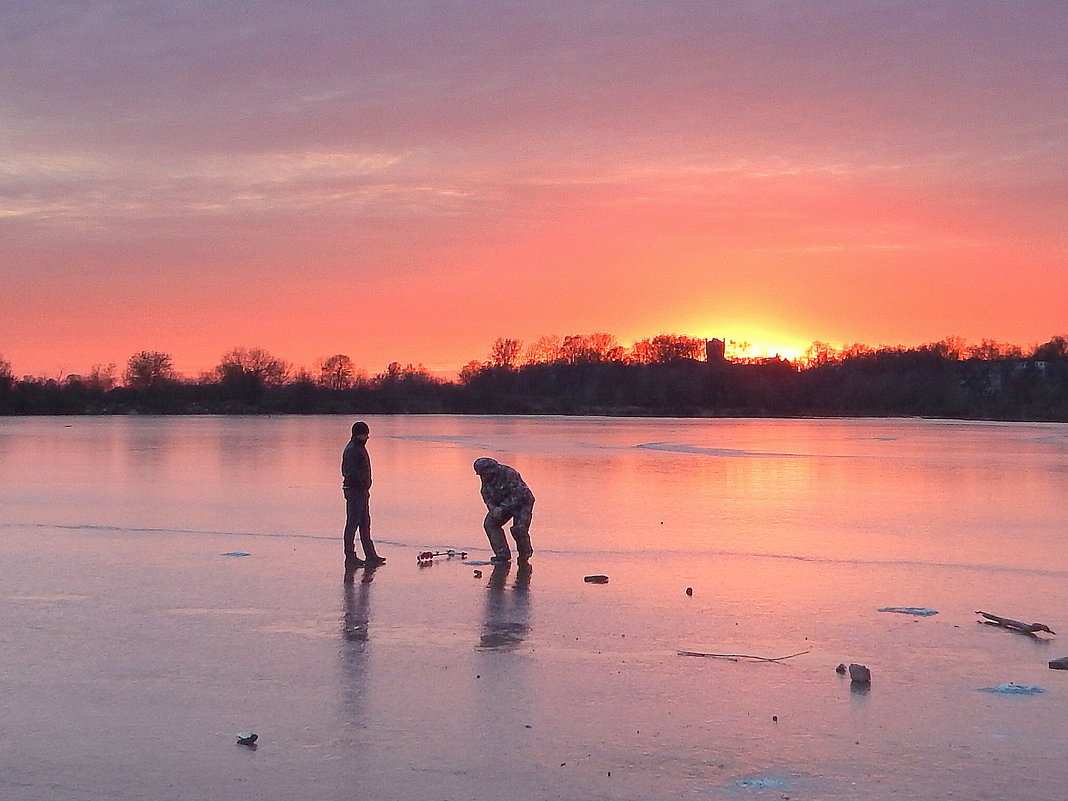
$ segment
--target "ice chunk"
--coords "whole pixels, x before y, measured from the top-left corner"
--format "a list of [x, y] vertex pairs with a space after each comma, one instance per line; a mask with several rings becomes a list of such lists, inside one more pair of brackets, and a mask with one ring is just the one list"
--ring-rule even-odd
[[879, 608], [878, 611], [883, 612], [889, 612], [914, 615], [919, 616], [929, 616], [938, 614], [938, 610], [922, 607], [913, 607], [887, 607]]
[[1012, 682], [991, 687], [978, 688], [982, 691], [995, 694], [1010, 695], [1037, 695], [1045, 692], [1044, 688], [1035, 685], [1017, 684]]

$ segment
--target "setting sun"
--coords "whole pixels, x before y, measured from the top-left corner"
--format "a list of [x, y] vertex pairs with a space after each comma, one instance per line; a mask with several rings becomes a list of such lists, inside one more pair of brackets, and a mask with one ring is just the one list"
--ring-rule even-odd
[[730, 340], [726, 342], [726, 355], [728, 359], [740, 360], [770, 358], [779, 358], [791, 361], [797, 360], [805, 354], [808, 346], [777, 344], [771, 341], [751, 342]]

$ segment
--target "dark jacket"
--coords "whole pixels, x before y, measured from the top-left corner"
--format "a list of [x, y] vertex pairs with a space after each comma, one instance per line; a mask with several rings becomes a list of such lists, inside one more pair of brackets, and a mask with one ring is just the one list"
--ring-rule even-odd
[[372, 483], [372, 476], [370, 459], [365, 443], [359, 442], [353, 439], [345, 446], [342, 457], [341, 470], [343, 478], [343, 488], [359, 490], [365, 492], [369, 491]]

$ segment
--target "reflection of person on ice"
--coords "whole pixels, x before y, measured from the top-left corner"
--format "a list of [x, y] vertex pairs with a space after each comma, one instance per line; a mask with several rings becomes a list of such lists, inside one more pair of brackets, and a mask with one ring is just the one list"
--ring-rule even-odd
[[484, 527], [494, 554], [491, 561], [495, 563], [506, 563], [512, 559], [503, 525], [511, 520], [510, 532], [515, 542], [519, 561], [524, 562], [533, 554], [530, 542], [529, 531], [535, 497], [517, 471], [490, 458], [480, 458], [474, 461], [474, 471], [481, 479], [481, 494], [488, 510], [484, 523]]

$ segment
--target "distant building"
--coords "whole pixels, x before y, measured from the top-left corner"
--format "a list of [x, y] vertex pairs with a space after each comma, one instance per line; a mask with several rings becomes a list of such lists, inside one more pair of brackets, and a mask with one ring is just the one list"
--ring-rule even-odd
[[720, 363], [725, 361], [725, 341], [721, 339], [716, 338], [714, 339], [706, 340], [706, 361], [709, 363]]

